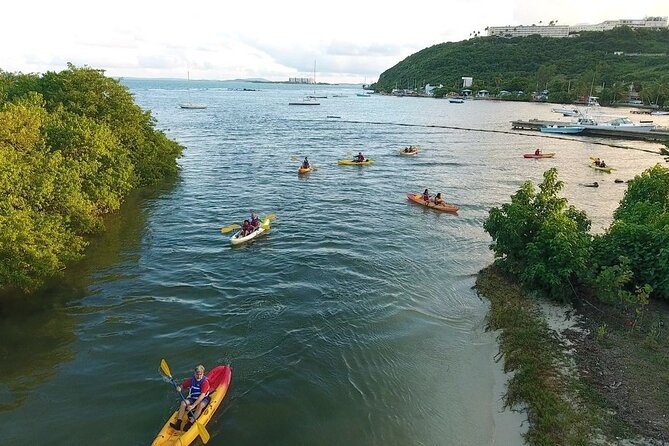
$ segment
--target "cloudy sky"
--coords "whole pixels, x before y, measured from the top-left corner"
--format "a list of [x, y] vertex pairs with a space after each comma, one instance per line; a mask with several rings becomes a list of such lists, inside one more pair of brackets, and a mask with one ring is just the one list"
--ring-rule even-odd
[[474, 30], [485, 34], [485, 26], [521, 25], [558, 20], [558, 24], [594, 23], [619, 18], [640, 19], [646, 16], [669, 16], [669, 0], [610, 0], [606, 2], [575, 0], [470, 0], [466, 1], [430, 0], [415, 3], [405, 2], [339, 0], [334, 2], [295, 0], [259, 0], [253, 1], [199, 0], [183, 1], [125, 0], [84, 2], [68, 0], [11, 0], [2, 6], [3, 23], [0, 27], [0, 69], [5, 71], [36, 72], [65, 69], [67, 62], [103, 69], [112, 77], [171, 77], [207, 79], [261, 78], [278, 81], [295, 76], [312, 76], [315, 62], [317, 82], [374, 82], [381, 73], [415, 52], [438, 43], [467, 39]]

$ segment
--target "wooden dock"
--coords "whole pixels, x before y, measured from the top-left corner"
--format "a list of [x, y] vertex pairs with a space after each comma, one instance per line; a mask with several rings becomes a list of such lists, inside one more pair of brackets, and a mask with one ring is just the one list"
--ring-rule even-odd
[[[663, 142], [669, 140], [669, 129], [663, 128], [664, 129], [645, 131], [633, 131], [621, 129], [612, 129], [603, 127], [595, 129], [589, 128], [584, 129], [581, 133], [570, 135], [568, 136], [593, 136], [610, 138], [655, 141], [659, 141]], [[528, 120], [519, 120], [511, 121], [513, 130], [525, 130], [540, 131], [541, 127], [553, 125], [565, 125], [565, 121], [549, 121], [534, 119]]]

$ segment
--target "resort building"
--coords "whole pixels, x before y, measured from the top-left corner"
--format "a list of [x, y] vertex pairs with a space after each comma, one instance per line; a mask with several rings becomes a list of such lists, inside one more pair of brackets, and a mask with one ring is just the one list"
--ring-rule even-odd
[[657, 29], [666, 28], [668, 27], [668, 17], [647, 17], [641, 20], [627, 19], [605, 21], [601, 23], [592, 25], [584, 24], [575, 25], [570, 27], [570, 33], [576, 33], [584, 31], [604, 31], [613, 29], [620, 26], [627, 26], [631, 28]]
[[656, 29], [669, 28], [669, 17], [664, 16], [662, 17], [647, 17], [641, 20], [631, 19], [610, 20], [597, 24], [582, 24], [571, 26], [550, 24], [546, 26], [526, 25], [495, 27], [492, 26], [487, 28], [488, 36], [513, 37], [520, 37], [532, 35], [539, 35], [543, 37], [569, 37], [569, 35], [585, 31], [604, 31], [613, 29], [620, 26], [627, 26], [631, 28]]
[[522, 37], [532, 35], [539, 35], [543, 37], [569, 37], [570, 27], [566, 25], [530, 26], [520, 25], [518, 26], [488, 27], [488, 36], [513, 37]]

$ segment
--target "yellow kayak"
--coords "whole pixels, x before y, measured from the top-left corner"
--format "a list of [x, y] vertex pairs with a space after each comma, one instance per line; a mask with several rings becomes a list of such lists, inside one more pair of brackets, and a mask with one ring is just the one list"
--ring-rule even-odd
[[370, 159], [368, 159], [362, 162], [358, 162], [350, 160], [338, 160], [338, 164], [341, 165], [369, 165], [374, 163], [374, 160]]
[[[231, 379], [231, 374], [232, 370], [230, 366], [218, 366], [211, 370], [207, 375], [211, 388], [216, 389], [210, 395], [210, 401], [200, 416], [197, 420], [201, 425], [206, 426], [221, 403], [227, 392]], [[175, 411], [165, 424], [153, 442], [151, 446], [186, 446], [192, 443], [199, 435], [199, 430], [194, 424], [188, 431], [176, 430], [170, 426], [170, 423], [175, 423], [179, 412]], [[188, 418], [187, 413], [181, 423], [184, 425]]]
[[307, 168], [300, 167], [299, 169], [298, 167], [298, 173], [301, 174], [307, 173], [311, 171], [312, 169], [311, 167]]

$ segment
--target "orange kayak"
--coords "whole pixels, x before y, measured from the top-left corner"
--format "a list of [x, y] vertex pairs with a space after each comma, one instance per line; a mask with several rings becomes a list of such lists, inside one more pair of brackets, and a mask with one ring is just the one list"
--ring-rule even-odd
[[433, 201], [425, 202], [422, 197], [422, 194], [408, 193], [407, 198], [408, 200], [421, 205], [437, 210], [444, 212], [452, 213], [456, 214], [459, 209], [457, 206], [451, 204], [445, 203], [441, 205], [435, 205]]
[[313, 169], [311, 167], [305, 168], [301, 167], [297, 169], [299, 174], [304, 174], [309, 172]]
[[[204, 426], [209, 422], [225, 396], [231, 381], [231, 374], [232, 370], [230, 366], [219, 366], [212, 369], [207, 375], [211, 388], [216, 389], [210, 395], [210, 401], [197, 420]], [[176, 430], [169, 425], [177, 421], [178, 412], [176, 410], [165, 424], [153, 442], [151, 446], [186, 446], [193, 442], [199, 435], [199, 431], [197, 427], [193, 426], [187, 431]], [[182, 421], [182, 426], [186, 423], [188, 416], [187, 413]]]

